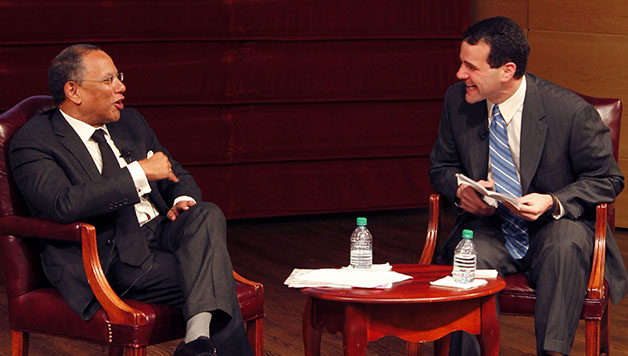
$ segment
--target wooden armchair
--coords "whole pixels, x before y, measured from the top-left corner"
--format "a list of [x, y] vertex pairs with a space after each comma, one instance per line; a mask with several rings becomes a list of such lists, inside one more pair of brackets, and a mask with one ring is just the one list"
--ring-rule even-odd
[[[0, 245], [5, 275], [10, 326], [12, 335], [12, 356], [26, 356], [28, 352], [29, 333], [33, 332], [69, 338], [88, 340], [110, 346], [108, 355], [146, 355], [146, 346], [184, 337], [185, 323], [180, 309], [164, 305], [141, 302], [119, 298], [109, 285], [100, 264], [96, 244], [96, 232], [93, 226], [84, 223], [62, 224], [29, 217], [20, 195], [12, 180], [8, 162], [8, 148], [11, 137], [27, 120], [38, 113], [55, 107], [50, 96], [36, 96], [27, 98], [0, 116]], [[48, 283], [41, 266], [37, 239], [52, 239], [77, 242], [82, 245], [84, 267], [92, 290], [103, 307], [95, 315], [90, 321], [83, 321], [65, 302], [58, 291]], [[238, 297], [249, 340], [256, 356], [263, 356], [263, 285], [250, 281], [233, 272], [236, 279]]]
[[[610, 350], [608, 285], [604, 279], [607, 225], [614, 231], [615, 212], [613, 203], [609, 204], [604, 203], [597, 206], [596, 211], [596, 220], [595, 237], [592, 268], [587, 288], [587, 292], [580, 318], [585, 320], [586, 328], [586, 356], [607, 355]], [[531, 288], [523, 274], [516, 274], [504, 277], [508, 286], [499, 294], [499, 302], [500, 314], [507, 315], [534, 316], [536, 296], [535, 290]], [[597, 109], [602, 119], [610, 130], [615, 159], [618, 158], [620, 124], [622, 109], [622, 104], [619, 99], [603, 98], [596, 98], [578, 94]], [[438, 214], [438, 205], [439, 197], [436, 193], [430, 196], [430, 212], [428, 233], [423, 251], [420, 258], [419, 264], [427, 264], [431, 263], [437, 242]], [[408, 354], [420, 352], [420, 345], [408, 344]], [[443, 348], [448, 348], [447, 341], [436, 344], [437, 354], [441, 354]]]

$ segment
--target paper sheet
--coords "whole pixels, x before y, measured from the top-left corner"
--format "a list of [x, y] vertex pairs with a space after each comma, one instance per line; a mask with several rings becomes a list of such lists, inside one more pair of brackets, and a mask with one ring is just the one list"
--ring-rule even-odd
[[488, 282], [484, 279], [480, 279], [476, 278], [473, 282], [463, 284], [459, 283], [456, 283], [451, 275], [442, 278], [435, 281], [431, 281], [430, 284], [432, 285], [446, 287], [452, 287], [464, 289], [468, 289], [485, 285]]
[[283, 283], [292, 288], [317, 287], [324, 287], [347, 288], [355, 287], [362, 288], [388, 288], [394, 283], [413, 278], [410, 276], [392, 271], [390, 264], [383, 264], [381, 265], [375, 265], [370, 269], [356, 269], [348, 267], [340, 268], [308, 269], [294, 269], [290, 275]]

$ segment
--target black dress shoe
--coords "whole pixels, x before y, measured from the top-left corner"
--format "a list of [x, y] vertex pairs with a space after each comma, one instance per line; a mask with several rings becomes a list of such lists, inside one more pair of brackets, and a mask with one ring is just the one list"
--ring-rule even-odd
[[173, 356], [217, 356], [216, 349], [211, 339], [205, 336], [201, 336], [195, 340], [188, 343], [183, 342], [179, 344], [174, 353]]

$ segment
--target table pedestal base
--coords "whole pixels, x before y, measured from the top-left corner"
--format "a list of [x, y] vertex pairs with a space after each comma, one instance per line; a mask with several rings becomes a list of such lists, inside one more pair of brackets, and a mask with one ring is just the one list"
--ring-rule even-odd
[[422, 342], [437, 341], [435, 347], [438, 355], [448, 353], [443, 344], [448, 344], [447, 339], [438, 341], [453, 331], [462, 330], [478, 336], [483, 355], [499, 356], [499, 329], [494, 295], [443, 302], [421, 303], [371, 303], [332, 301], [308, 296], [303, 319], [303, 331], [305, 356], [320, 356], [321, 334], [326, 327], [330, 334], [343, 333], [344, 356], [365, 356], [367, 343], [387, 335], [393, 335], [409, 342], [407, 355], [419, 355]]

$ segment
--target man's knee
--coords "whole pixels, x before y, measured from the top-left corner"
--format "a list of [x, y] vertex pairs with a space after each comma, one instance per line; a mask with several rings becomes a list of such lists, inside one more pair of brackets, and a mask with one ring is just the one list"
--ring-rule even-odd
[[184, 217], [184, 221], [182, 221], [185, 236], [189, 239], [208, 239], [213, 244], [226, 242], [226, 219], [221, 209], [215, 204], [208, 202], [199, 202], [179, 217]]
[[226, 220], [224, 215], [222, 211], [216, 204], [209, 202], [200, 202], [190, 208], [190, 212], [194, 212], [197, 216], [197, 217], [205, 220], [210, 223], [225, 224]]
[[538, 245], [543, 254], [547, 257], [562, 255], [566, 254], [579, 256], [588, 259], [592, 253], [593, 241], [593, 231], [581, 221], [566, 219], [558, 219], [550, 222], [535, 234], [535, 239], [534, 243]]
[[473, 239], [476, 246], [477, 254], [477, 268], [482, 269], [496, 269], [503, 275], [511, 274], [515, 272], [514, 261], [505, 247], [503, 237], [497, 232], [490, 234], [475, 234]]

